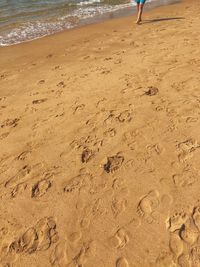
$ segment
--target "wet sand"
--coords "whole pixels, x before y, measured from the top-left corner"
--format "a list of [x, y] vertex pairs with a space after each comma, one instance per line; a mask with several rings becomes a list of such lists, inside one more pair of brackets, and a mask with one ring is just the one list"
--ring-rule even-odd
[[200, 266], [200, 204], [199, 200], [200, 158], [199, 116], [200, 112], [200, 97], [199, 93], [200, 75], [200, 59], [199, 46], [200, 40], [199, 1], [185, 1], [181, 3], [154, 9], [144, 14], [144, 25], [134, 25], [135, 17], [120, 18], [63, 32], [38, 40], [9, 47], [0, 48], [0, 181], [0, 266], [5, 267], [67, 267], [196, 267]]

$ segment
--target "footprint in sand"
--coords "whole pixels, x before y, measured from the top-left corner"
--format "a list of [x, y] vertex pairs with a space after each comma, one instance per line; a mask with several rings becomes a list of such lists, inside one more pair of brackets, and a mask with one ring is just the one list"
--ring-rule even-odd
[[81, 228], [86, 229], [88, 229], [91, 223], [91, 221], [90, 217], [85, 217], [81, 219], [80, 224]]
[[34, 228], [35, 228], [37, 235], [37, 243], [38, 241], [37, 247], [37, 251], [41, 251], [46, 250], [52, 245], [50, 244], [57, 242], [58, 238], [57, 232], [56, 229], [56, 224], [54, 219], [50, 217], [48, 218], [44, 218], [39, 221], [38, 222], [35, 226]]
[[70, 193], [71, 193], [75, 191], [79, 191], [82, 186], [83, 186], [84, 180], [83, 181], [82, 177], [78, 176], [76, 177], [75, 177], [68, 181], [65, 185], [63, 190], [65, 191], [63, 192]]
[[112, 185], [113, 190], [117, 191], [121, 191], [122, 189], [127, 188], [125, 185], [126, 184], [126, 180], [124, 178], [120, 177], [115, 179], [114, 178]]
[[198, 267], [200, 267], [200, 246], [196, 246], [192, 248], [191, 251], [191, 260], [193, 264], [193, 266]]
[[78, 104], [80, 105], [76, 105], [75, 107], [71, 107], [73, 108], [73, 114], [75, 114], [80, 111], [81, 111], [85, 108], [85, 104]]
[[86, 186], [86, 185], [90, 186], [91, 184], [91, 180], [94, 178], [89, 174], [83, 174], [79, 175], [75, 177], [64, 183], [64, 189], [63, 189], [65, 193], [69, 193], [78, 192], [82, 189], [81, 188]]
[[155, 144], [151, 145], [152, 144], [146, 146], [147, 150], [150, 155], [154, 154], [159, 155], [164, 154], [162, 153], [166, 150], [165, 149], [161, 144]]
[[187, 140], [178, 144], [178, 146], [177, 146], [180, 152], [178, 155], [179, 161], [182, 162], [183, 162], [193, 157], [193, 153], [199, 148], [200, 148], [200, 144], [197, 141], [197, 140], [191, 138]]
[[113, 59], [112, 57], [108, 57], [104, 58], [104, 61], [109, 61]]
[[129, 241], [129, 237], [125, 229], [122, 228], [120, 229], [115, 233], [113, 237], [110, 238], [110, 242], [109, 242], [111, 246], [118, 249], [122, 249], [126, 246]]
[[89, 59], [91, 56], [87, 55], [85, 56], [83, 56], [82, 59], [83, 60]]
[[85, 266], [85, 264], [90, 256], [94, 257], [96, 252], [95, 253], [96, 249], [95, 242], [93, 241], [88, 242], [76, 247], [75, 250], [65, 241], [61, 241], [55, 248], [52, 253], [50, 257], [50, 261], [51, 265], [53, 265], [63, 267], [67, 266], [65, 267]]
[[13, 119], [8, 119], [1, 123], [0, 127], [2, 128], [7, 127], [12, 127], [13, 128], [17, 126], [20, 119], [19, 118], [15, 118]]
[[80, 249], [78, 253], [73, 259], [73, 263], [74, 265], [72, 266], [84, 266], [88, 265], [86, 263], [89, 257], [95, 258], [96, 252], [96, 246], [95, 241], [89, 241], [91, 242], [84, 243]]
[[49, 99], [46, 98], [42, 98], [44, 99], [33, 100], [32, 103], [33, 104], [40, 104], [45, 102]]
[[189, 218], [189, 216], [184, 212], [178, 212], [180, 213], [176, 213], [171, 217], [167, 220], [167, 228], [168, 228], [170, 232], [175, 232], [176, 230], [180, 230], [182, 227], [186, 222]]
[[108, 130], [104, 132], [104, 136], [106, 137], [110, 137], [111, 138], [115, 136], [116, 134], [116, 130], [113, 128], [112, 128], [108, 129]]
[[197, 117], [190, 117], [192, 116], [186, 118], [186, 123], [194, 123], [198, 121], [200, 119]]
[[17, 259], [17, 255], [16, 253], [12, 253], [12, 251], [10, 251], [9, 246], [6, 244], [2, 244], [1, 248], [0, 249], [0, 256], [1, 254], [0, 261], [0, 266], [5, 267], [10, 267], [11, 265], [11, 263], [15, 262]]
[[172, 179], [173, 179], [174, 184], [178, 187], [186, 187], [191, 186], [197, 182], [197, 178], [198, 179], [196, 174], [189, 171], [185, 171], [181, 174], [177, 174], [173, 175]]
[[108, 173], [113, 173], [119, 169], [119, 167], [120, 169], [124, 161], [124, 157], [123, 156], [122, 157], [119, 153], [111, 157], [107, 157], [107, 161], [105, 165], [104, 163], [104, 170]]
[[149, 86], [151, 87], [148, 87], [144, 94], [149, 96], [153, 96], [157, 94], [158, 94], [159, 91], [157, 87]]
[[[99, 73], [102, 74], [106, 75], [112, 72], [110, 71], [112, 70], [104, 68], [104, 70]], [[103, 68], [102, 67], [102, 69], [103, 69]]]
[[159, 192], [156, 190], [152, 190], [154, 191], [151, 191], [141, 199], [137, 207], [137, 211], [138, 215], [144, 218], [146, 222], [151, 223], [154, 221], [153, 214], [153, 213], [158, 207], [160, 203], [159, 198]]
[[102, 98], [99, 100], [98, 101], [96, 104], [96, 108], [104, 108], [105, 106], [105, 101], [108, 99], [104, 98]]
[[129, 264], [126, 258], [125, 257], [121, 257], [117, 259], [116, 263], [116, 267], [129, 267]]
[[11, 197], [14, 198], [18, 195], [20, 195], [26, 190], [27, 186], [27, 184], [25, 183], [21, 183], [17, 185], [16, 185], [12, 191], [11, 193]]
[[125, 122], [130, 122], [132, 119], [131, 114], [129, 110], [126, 110], [121, 113], [120, 114], [117, 118], [118, 121], [122, 123]]
[[14, 250], [18, 249], [20, 251], [18, 252], [22, 252], [31, 253], [37, 250], [37, 233], [35, 229], [33, 228], [29, 228], [22, 236], [18, 241], [18, 243], [13, 243], [13, 248]]
[[103, 205], [103, 203], [101, 199], [97, 199], [97, 200], [91, 202], [91, 206], [89, 203], [82, 207], [81, 208], [82, 212], [83, 210], [83, 215], [80, 221], [80, 223], [81, 227], [86, 229], [87, 228], [90, 226], [92, 219], [92, 218], [101, 216], [105, 214], [105, 209]]
[[52, 184], [49, 180], [45, 179], [42, 180], [38, 182], [32, 187], [32, 191], [31, 194], [32, 198], [40, 197], [44, 195], [45, 193], [46, 195], [46, 193], [52, 185]]
[[112, 112], [111, 110], [110, 113], [106, 119], [104, 120], [104, 124], [107, 125], [108, 125], [112, 124], [115, 120], [115, 116]]
[[57, 86], [58, 87], [66, 88], [64, 87], [66, 87], [66, 83], [65, 85], [64, 81], [62, 81], [58, 83]]
[[38, 84], [40, 84], [40, 85], [45, 83], [45, 79], [44, 81], [43, 79], [39, 81]]
[[137, 146], [136, 137], [137, 139], [137, 134], [133, 132], [135, 131], [129, 131], [131, 132], [125, 132], [122, 136], [122, 141], [132, 150], [134, 150]]
[[7, 181], [5, 181], [5, 187], [12, 187], [12, 188], [18, 185], [20, 181], [22, 184], [23, 179], [24, 179], [30, 174], [31, 170], [31, 166], [27, 165], [26, 165], [24, 166], [18, 171], [17, 172], [14, 176], [9, 177]]
[[60, 70], [61, 68], [62, 67], [58, 65], [53, 68], [56, 70]]
[[9, 250], [11, 254], [28, 253], [30, 254], [36, 251], [42, 251], [46, 250], [50, 247], [52, 243], [57, 242], [58, 238], [56, 230], [56, 224], [53, 218], [44, 218], [37, 222], [37, 224], [33, 227], [29, 228], [22, 236], [13, 242], [9, 245]]
[[115, 217], [116, 217], [120, 214], [126, 210], [127, 206], [127, 199], [123, 198], [118, 198], [120, 199], [115, 198], [112, 202], [111, 207], [112, 210]]
[[121, 64], [122, 63], [122, 59], [120, 57], [118, 60], [117, 58], [114, 62], [114, 64]]
[[83, 150], [81, 157], [81, 161], [82, 163], [86, 163], [90, 161], [94, 156], [94, 152], [88, 148], [87, 148]]
[[180, 233], [179, 234], [182, 240], [186, 243], [191, 246], [197, 241], [199, 234], [197, 230], [189, 224], [187, 222], [186, 225], [182, 225], [184, 226], [180, 229]]
[[55, 249], [53, 250], [51, 255], [50, 257], [50, 261], [51, 265], [57, 265], [61, 267], [68, 266], [69, 262], [70, 262], [67, 254], [67, 247], [66, 242], [63, 241], [56, 245]]
[[132, 120], [131, 111], [129, 110], [125, 110], [120, 113], [119, 114], [119, 115], [114, 114], [114, 111], [110, 111], [110, 113], [106, 119], [104, 120], [104, 124], [108, 125], [113, 123], [114, 122], [118, 121], [118, 122], [122, 123], [126, 122], [130, 122]]
[[[6, 73], [2, 73], [4, 74], [0, 74], [0, 79], [5, 79], [7, 75]], [[1, 97], [0, 100], [1, 102]]]
[[24, 151], [18, 155], [16, 159], [19, 160], [25, 160], [31, 152], [32, 151], [27, 151], [29, 150], [25, 151]]

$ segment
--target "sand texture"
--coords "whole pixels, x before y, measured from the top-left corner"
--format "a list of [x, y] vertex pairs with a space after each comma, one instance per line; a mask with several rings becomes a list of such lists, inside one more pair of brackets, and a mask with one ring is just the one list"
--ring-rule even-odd
[[144, 14], [146, 20], [169, 18], [175, 19], [148, 21], [139, 27], [134, 24], [135, 17], [120, 18], [68, 31], [31, 42], [9, 47], [0, 48], [0, 267], [7, 267], [195, 267], [200, 267], [200, 90], [200, 6], [198, 0], [158, 8]]

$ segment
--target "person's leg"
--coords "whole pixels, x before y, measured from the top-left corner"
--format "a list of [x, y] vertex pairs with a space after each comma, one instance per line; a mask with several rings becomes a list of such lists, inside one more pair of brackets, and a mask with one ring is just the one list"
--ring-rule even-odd
[[137, 14], [139, 11], [140, 0], [135, 0], [135, 1], [137, 5]]
[[136, 23], [139, 24], [142, 20], [142, 15], [144, 4], [145, 3], [142, 3], [138, 5], [138, 12], [137, 19]]
[[140, 4], [141, 3], [137, 2], [137, 15], [139, 12], [139, 8]]
[[140, 9], [140, 3], [141, 2], [137, 1], [137, 18], [136, 23], [137, 23]]

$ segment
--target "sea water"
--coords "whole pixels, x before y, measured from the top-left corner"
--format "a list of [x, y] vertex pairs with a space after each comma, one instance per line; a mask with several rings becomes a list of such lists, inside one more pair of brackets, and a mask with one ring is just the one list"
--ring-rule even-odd
[[[88, 23], [94, 22], [104, 18], [108, 18], [115, 17], [115, 14], [120, 14], [120, 12], [124, 14], [130, 14], [134, 11], [136, 4], [134, 0], [0, 0], [0, 46], [5, 46], [27, 41], [46, 36], [65, 29], [69, 29], [75, 27]], [[147, 0], [147, 5], [154, 4], [161, 0]], [[167, 3], [174, 0], [162, 0], [162, 3]]]

